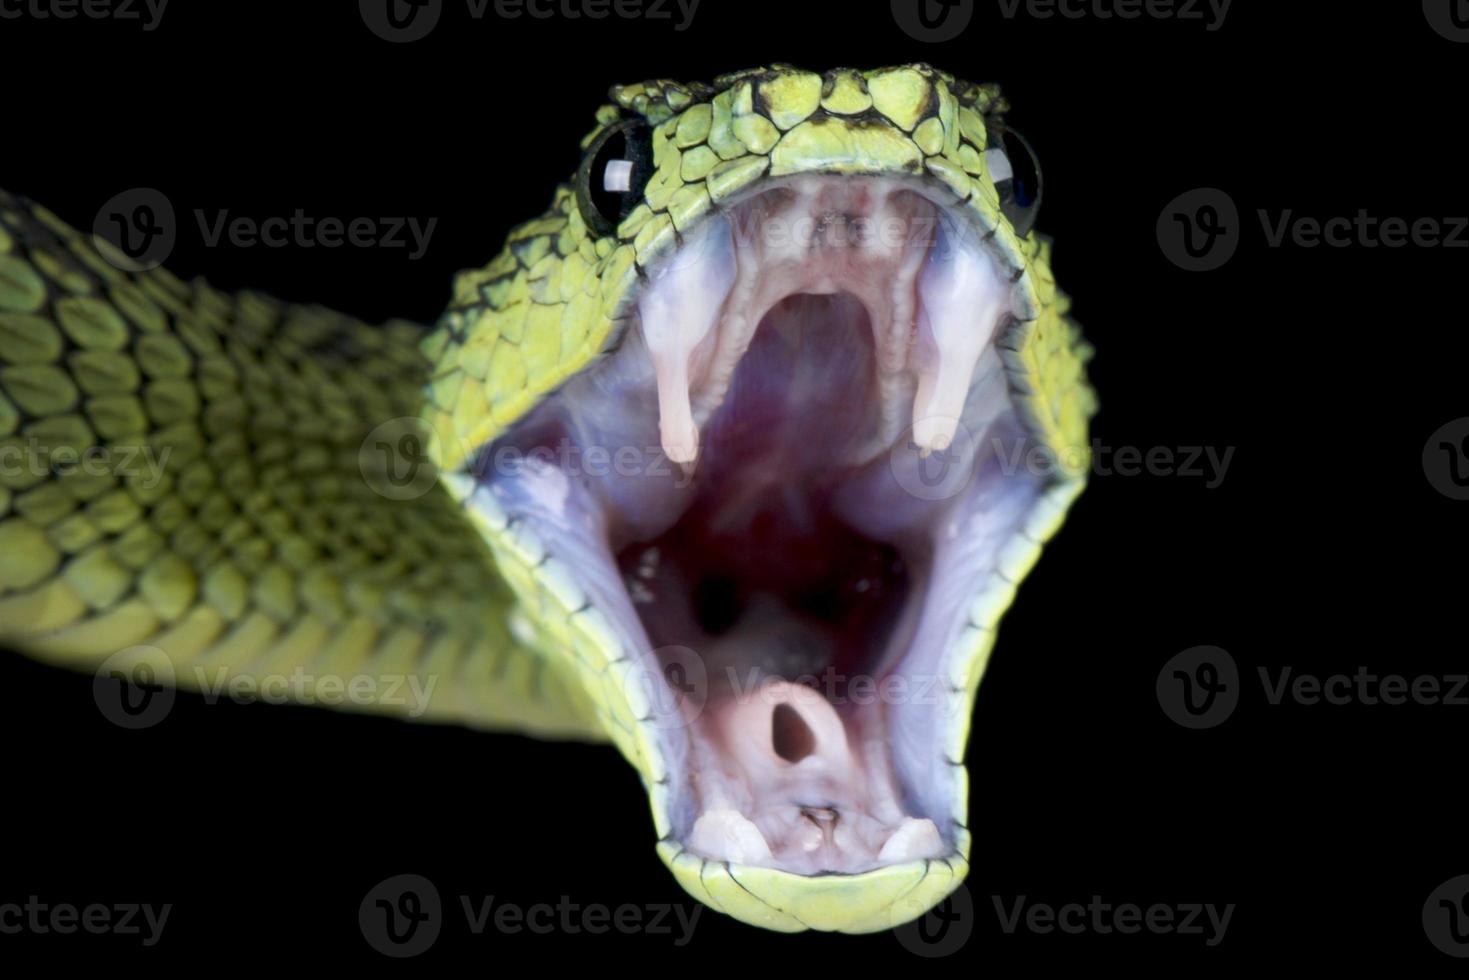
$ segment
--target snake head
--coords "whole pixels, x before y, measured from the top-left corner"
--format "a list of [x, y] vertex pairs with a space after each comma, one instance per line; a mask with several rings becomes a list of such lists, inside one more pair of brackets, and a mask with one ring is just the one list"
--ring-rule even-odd
[[424, 417], [435, 433], [438, 462], [520, 600], [516, 633], [542, 657], [576, 676], [603, 730], [640, 775], [649, 795], [660, 855], [689, 893], [716, 909], [771, 930], [879, 931], [920, 915], [958, 886], [969, 868], [973, 830], [965, 758], [973, 702], [1003, 611], [1085, 481], [1088, 418], [1096, 406], [1082, 367], [1089, 354], [1051, 277], [1049, 243], [1033, 231], [1040, 171], [1009, 127], [1000, 91], [914, 64], [868, 71], [759, 68], [692, 85], [661, 81], [615, 87], [584, 142], [582, 165], [543, 215], [516, 228], [493, 263], [458, 276], [454, 301], [424, 349], [436, 365]]

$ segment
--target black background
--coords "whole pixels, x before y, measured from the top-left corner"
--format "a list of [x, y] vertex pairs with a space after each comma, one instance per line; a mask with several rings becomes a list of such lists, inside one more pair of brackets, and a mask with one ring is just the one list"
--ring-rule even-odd
[[[1255, 212], [1445, 218], [1466, 213], [1462, 121], [1469, 48], [1436, 35], [1416, 3], [1348, 5], [1236, 3], [1217, 32], [1198, 21], [1006, 18], [988, 1], [954, 42], [922, 44], [898, 30], [886, 4], [703, 1], [689, 30], [641, 20], [470, 20], [454, 0], [429, 39], [393, 46], [367, 32], [354, 5], [173, 1], [156, 32], [119, 22], [0, 20], [0, 185], [44, 203], [81, 229], [112, 194], [143, 184], [161, 189], [185, 217], [198, 208], [250, 215], [439, 217], [428, 255], [413, 263], [399, 250], [206, 248], [188, 219], [168, 265], [178, 275], [325, 303], [367, 319], [436, 317], [456, 269], [487, 263], [513, 223], [536, 214], [578, 162], [577, 145], [611, 82], [699, 77], [776, 60], [820, 69], [925, 60], [967, 78], [1001, 82], [1047, 173], [1040, 230], [1055, 238], [1055, 271], [1098, 354], [1091, 371], [1103, 405], [1093, 431], [1105, 446], [1235, 449], [1219, 487], [1194, 477], [1098, 475], [1019, 593], [978, 698], [970, 752], [974, 921], [966, 944], [939, 968], [1160, 963], [1182, 968], [1389, 963], [1461, 969], [1427, 942], [1419, 917], [1425, 898], [1445, 879], [1468, 872], [1462, 805], [1465, 707], [1267, 704], [1255, 671], [1462, 674], [1464, 507], [1429, 486], [1419, 456], [1432, 431], [1465, 413], [1463, 284], [1469, 250], [1268, 247]], [[888, 934], [859, 937], [767, 934], [706, 910], [684, 950], [665, 935], [469, 934], [456, 896], [493, 894], [501, 902], [691, 903], [657, 859], [646, 799], [635, 775], [609, 748], [549, 744], [314, 710], [180, 701], [162, 725], [132, 734], [107, 723], [91, 700], [91, 680], [10, 657], [0, 662], [4, 800], [0, 901], [173, 903], [163, 940], [152, 950], [122, 936], [0, 936], [0, 964], [25, 956], [189, 965], [385, 964], [357, 928], [357, 903], [383, 877], [410, 871], [430, 877], [450, 908], [443, 936], [416, 964], [495, 970], [555, 962], [638, 971], [683, 952], [685, 969], [927, 968]], [[1236, 903], [1225, 941], [1209, 949], [1201, 936], [1005, 934], [994, 912], [994, 895], [1040, 902]], [[1160, 710], [1154, 680], [1171, 655], [1202, 643], [1227, 648], [1244, 673], [1241, 706], [1222, 726], [1189, 732]], [[1154, 223], [1176, 194], [1209, 185], [1227, 191], [1242, 214], [1240, 251], [1216, 272], [1185, 273], [1161, 254]]]

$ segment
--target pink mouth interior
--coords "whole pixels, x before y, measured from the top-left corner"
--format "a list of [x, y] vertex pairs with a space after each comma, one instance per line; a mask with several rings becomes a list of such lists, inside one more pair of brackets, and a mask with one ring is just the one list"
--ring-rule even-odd
[[[812, 177], [759, 194], [696, 231], [644, 284], [636, 315], [615, 355], [569, 382], [501, 440], [497, 446], [652, 447], [662, 467], [591, 475], [558, 462], [482, 477], [482, 492], [529, 527], [566, 567], [636, 659], [663, 683], [671, 650], [694, 652], [704, 681], [691, 711], [658, 728], [670, 777], [670, 822], [686, 848], [706, 858], [806, 873], [846, 873], [946, 854], [953, 848], [955, 779], [948, 741], [956, 711], [968, 711], [967, 693], [954, 687], [946, 658], [966, 625], [967, 606], [1034, 501], [1043, 481], [998, 465], [996, 458], [1024, 443], [993, 341], [1007, 312], [989, 257], [954, 217], [899, 180]], [[949, 494], [926, 495], [917, 471], [935, 450], [970, 479]], [[897, 218], [899, 235], [856, 233], [857, 218]], [[955, 413], [944, 426], [920, 425], [919, 405], [949, 405]], [[909, 682], [904, 695], [891, 699], [884, 685], [895, 679]]]

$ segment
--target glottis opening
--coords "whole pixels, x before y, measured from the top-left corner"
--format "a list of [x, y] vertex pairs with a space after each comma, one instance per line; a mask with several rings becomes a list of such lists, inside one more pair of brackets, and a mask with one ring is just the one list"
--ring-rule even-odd
[[[967, 728], [970, 610], [1044, 487], [1044, 480], [1005, 461], [1024, 458], [1028, 439], [1014, 412], [995, 341], [1010, 313], [1010, 281], [961, 216], [929, 198], [930, 186], [898, 178], [805, 177], [772, 184], [682, 235], [679, 247], [647, 270], [617, 352], [567, 383], [488, 449], [471, 504], [506, 516], [518, 561], [585, 600], [571, 614], [598, 616], [613, 659], [625, 658], [680, 698], [673, 716], [640, 718], [662, 756], [656, 801], [684, 849], [704, 858], [806, 874], [854, 872], [951, 853], [962, 790], [956, 768]], [[938, 486], [927, 478], [935, 460], [960, 478]], [[702, 679], [690, 699], [680, 696], [692, 666]], [[593, 698], [608, 697], [602, 676], [590, 680]], [[500, 466], [505, 450], [518, 452], [522, 466]]]

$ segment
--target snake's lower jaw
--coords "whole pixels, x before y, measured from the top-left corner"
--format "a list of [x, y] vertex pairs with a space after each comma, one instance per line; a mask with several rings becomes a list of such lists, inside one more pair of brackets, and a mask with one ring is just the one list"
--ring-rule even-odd
[[914, 861], [883, 866], [860, 874], [806, 876], [762, 866], [751, 866], [703, 860], [673, 841], [660, 841], [657, 852], [683, 888], [699, 901], [749, 924], [782, 932], [797, 932], [809, 929], [862, 934], [890, 929], [923, 915], [957, 888], [967, 874], [970, 840], [967, 831], [959, 830], [954, 852], [939, 861]]
[[494, 531], [501, 565], [542, 624], [565, 616], [564, 641], [573, 648], [608, 733], [641, 773], [649, 790], [663, 858], [691, 895], [742, 920], [775, 930], [877, 931], [917, 917], [956, 887], [968, 869], [966, 746], [972, 703], [1000, 615], [1081, 482], [1025, 466], [1034, 437], [1013, 403], [999, 346], [1024, 303], [982, 233], [926, 184], [893, 178], [809, 177], [770, 182], [683, 236], [682, 245], [649, 270], [617, 353], [573, 379], [489, 448], [468, 504]]
[[[867, 932], [889, 928], [919, 915], [960, 883], [967, 868], [969, 840], [961, 821], [945, 823], [952, 839], [943, 840], [934, 819], [904, 815], [883, 731], [881, 712], [848, 704], [840, 716], [823, 691], [775, 679], [756, 690], [706, 705], [700, 723], [704, 733], [695, 753], [706, 757], [699, 779], [704, 808], [683, 841], [661, 841], [658, 853], [692, 895], [745, 921], [783, 931], [813, 929]], [[869, 744], [853, 744], [853, 736]]]

